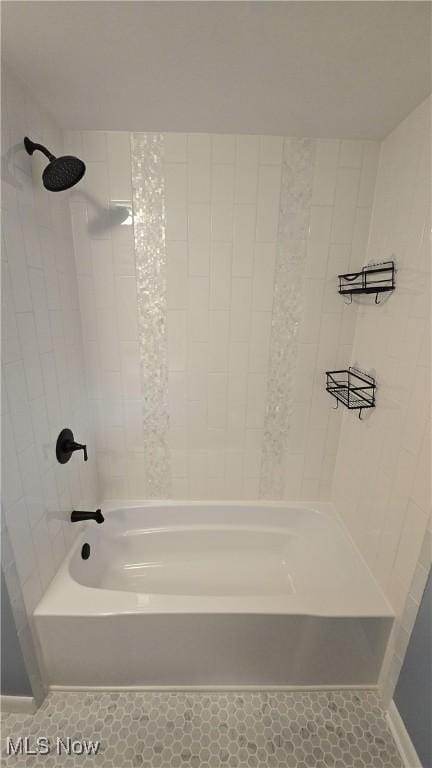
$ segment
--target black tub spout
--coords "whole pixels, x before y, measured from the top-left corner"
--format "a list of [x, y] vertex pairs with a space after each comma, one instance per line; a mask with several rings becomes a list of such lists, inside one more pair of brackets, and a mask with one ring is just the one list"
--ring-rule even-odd
[[90, 511], [80, 511], [74, 510], [71, 514], [71, 522], [77, 522], [89, 520], [95, 520], [96, 523], [100, 524], [104, 522], [104, 517], [100, 509], [98, 509], [94, 512]]

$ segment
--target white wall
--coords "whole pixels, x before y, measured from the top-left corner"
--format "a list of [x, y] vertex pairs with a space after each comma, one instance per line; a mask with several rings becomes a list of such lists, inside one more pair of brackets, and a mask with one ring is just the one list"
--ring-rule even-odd
[[[273, 368], [270, 349], [276, 259], [286, 258], [281, 243], [281, 191], [283, 164], [290, 150], [289, 138], [195, 134], [165, 134], [163, 159], [166, 214], [166, 326], [169, 368], [167, 397], [169, 414], [170, 494], [175, 498], [259, 498], [262, 476], [262, 448], [269, 404], [268, 377]], [[296, 377], [292, 384], [292, 404], [282, 462], [286, 480], [276, 495], [288, 498], [328, 498], [341, 417], [331, 412], [332, 402], [324, 392], [323, 370], [346, 362], [354, 328], [356, 306], [346, 307], [336, 292], [336, 273], [364, 260], [379, 144], [372, 142], [321, 140], [309, 142], [310, 194], [302, 203], [306, 227], [306, 245], [301, 267], [301, 326], [295, 342], [298, 347]], [[104, 497], [143, 497], [143, 394], [141, 388], [133, 227], [113, 225], [94, 235], [87, 225], [95, 216], [94, 206], [84, 195], [89, 194], [107, 208], [112, 200], [131, 200], [129, 137], [127, 133], [75, 132], [66, 135], [69, 149], [84, 157], [88, 170], [83, 184], [76, 188], [72, 208], [75, 249], [89, 387], [98, 417], [98, 460]], [[287, 183], [295, 200], [297, 179], [290, 177]], [[291, 226], [289, 209], [282, 224]]]
[[[396, 610], [397, 622], [394, 637], [399, 670], [425, 582], [422, 578], [431, 559], [430, 536], [426, 535], [430, 520], [430, 267], [430, 100], [421, 105], [384, 140], [381, 150], [367, 257], [375, 261], [394, 258], [397, 266], [396, 291], [381, 306], [365, 305], [359, 307], [351, 359], [377, 371], [377, 408], [361, 424], [348, 413], [344, 414], [333, 483], [333, 500], [373, 572]], [[393, 686], [398, 672], [393, 665]]]
[[[97, 502], [97, 488], [94, 437], [87, 406], [81, 329], [67, 196], [44, 191], [40, 181], [41, 166], [35, 158], [32, 177], [32, 161], [23, 148], [24, 135], [43, 142], [56, 154], [61, 154], [63, 146], [61, 133], [49, 115], [39, 109], [24, 87], [3, 66], [2, 119], [2, 219], [3, 223], [2, 268], [2, 498], [3, 505], [2, 561], [19, 635], [28, 661], [31, 650], [28, 619], [63, 559], [75, 533], [68, 519], [73, 508]], [[55, 444], [58, 433], [66, 425], [74, 430], [77, 439], [89, 444], [89, 463], [83, 464], [80, 453], [63, 467], [56, 462]]]

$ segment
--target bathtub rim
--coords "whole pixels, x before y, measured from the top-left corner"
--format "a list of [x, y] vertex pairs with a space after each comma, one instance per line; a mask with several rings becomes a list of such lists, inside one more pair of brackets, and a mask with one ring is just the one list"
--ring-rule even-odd
[[70, 574], [70, 564], [83, 542], [83, 535], [89, 523], [78, 523], [82, 533], [77, 536], [54, 577], [34, 611], [34, 618], [46, 616], [80, 616], [103, 617], [132, 614], [150, 615], [164, 613], [252, 614], [313, 616], [319, 618], [372, 618], [395, 619], [395, 614], [389, 602], [332, 503], [328, 502], [297, 502], [256, 500], [252, 501], [188, 500], [132, 500], [124, 501], [113, 499], [102, 502], [103, 512], [109, 516], [111, 512], [132, 510], [149, 507], [192, 508], [202, 506], [208, 508], [221, 507], [248, 507], [260, 509], [307, 510], [321, 516], [330, 518], [342, 531], [355, 551], [369, 577], [373, 580], [376, 590], [377, 608], [363, 612], [346, 610], [341, 613], [329, 613], [327, 609], [322, 611], [300, 610], [290, 610], [284, 598], [268, 597], [242, 599], [240, 608], [238, 597], [197, 598], [187, 599], [174, 595], [178, 608], [174, 611], [163, 595], [151, 600], [152, 596], [118, 590], [108, 590], [79, 583]]

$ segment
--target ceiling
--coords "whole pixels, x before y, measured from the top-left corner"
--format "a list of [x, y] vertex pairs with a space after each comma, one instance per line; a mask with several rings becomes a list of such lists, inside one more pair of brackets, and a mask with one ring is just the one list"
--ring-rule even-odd
[[2, 2], [2, 55], [64, 128], [79, 129], [236, 132], [331, 137], [382, 138], [430, 93], [430, 2], [189, 2], [88, 2], [57, 0], [53, 2]]

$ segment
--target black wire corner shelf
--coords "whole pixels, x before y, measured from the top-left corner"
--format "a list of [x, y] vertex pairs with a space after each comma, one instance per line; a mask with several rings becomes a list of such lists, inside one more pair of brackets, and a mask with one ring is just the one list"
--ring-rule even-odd
[[326, 372], [327, 381], [326, 385], [326, 389], [336, 400], [336, 410], [341, 402], [348, 409], [359, 410], [359, 419], [361, 419], [363, 409], [375, 407], [375, 398], [376, 382], [374, 378], [361, 370], [354, 367], [350, 367], [345, 369]]
[[362, 268], [360, 272], [345, 273], [338, 276], [339, 280], [339, 293], [342, 295], [347, 295], [351, 298], [348, 304], [352, 302], [353, 295], [360, 294], [375, 294], [375, 303], [379, 305], [379, 294], [386, 292], [392, 292], [395, 288], [395, 264], [393, 260], [379, 263], [370, 264]]

